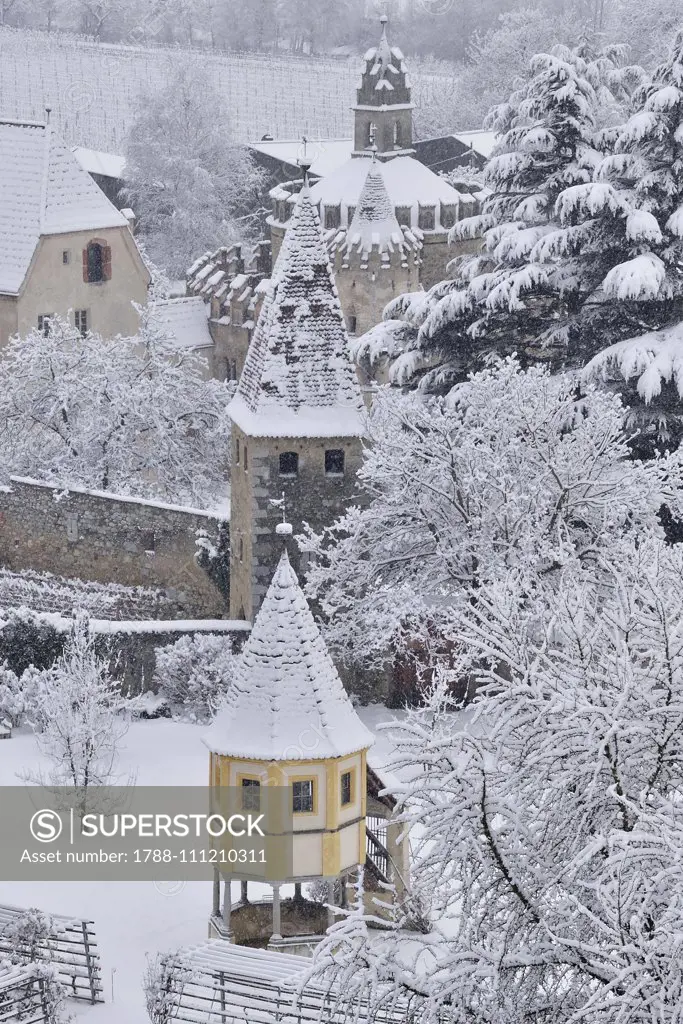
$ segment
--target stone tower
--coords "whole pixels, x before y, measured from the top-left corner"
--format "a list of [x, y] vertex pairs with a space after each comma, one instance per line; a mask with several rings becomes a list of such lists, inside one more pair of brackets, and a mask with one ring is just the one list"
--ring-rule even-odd
[[390, 46], [387, 37], [387, 19], [386, 15], [381, 18], [382, 30], [379, 45], [366, 51], [354, 112], [354, 153], [359, 154], [368, 153], [375, 144], [379, 159], [386, 160], [398, 155], [412, 155], [412, 113], [414, 106], [411, 101], [410, 84], [403, 65], [404, 57], [399, 48]]
[[[363, 398], [350, 355], [347, 332], [320, 223], [306, 180], [297, 200], [260, 313], [235, 396], [228, 409], [232, 424], [231, 556], [231, 616], [254, 620], [279, 559], [281, 547], [274, 530], [282, 514], [282, 498], [296, 533], [306, 521], [316, 530], [331, 524], [353, 502], [365, 418]], [[300, 568], [299, 554], [295, 554], [295, 568]]]
[[398, 295], [417, 291], [420, 286], [420, 271], [422, 242], [408, 226], [399, 226], [384, 180], [382, 165], [373, 159], [370, 163], [364, 185], [349, 227], [338, 232], [329, 246], [334, 255], [335, 280], [350, 334], [362, 335], [381, 321], [384, 307]]

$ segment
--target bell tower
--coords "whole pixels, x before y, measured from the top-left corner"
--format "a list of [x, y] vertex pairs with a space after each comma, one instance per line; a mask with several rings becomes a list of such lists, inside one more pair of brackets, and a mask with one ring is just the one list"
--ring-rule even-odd
[[354, 155], [368, 155], [376, 145], [378, 160], [388, 160], [398, 155], [413, 155], [412, 120], [413, 104], [411, 100], [411, 90], [404, 63], [404, 56], [399, 48], [390, 46], [387, 36], [388, 17], [384, 14], [380, 20], [382, 27], [379, 45], [367, 51], [363, 58], [365, 63], [357, 93], [357, 101], [354, 107]]

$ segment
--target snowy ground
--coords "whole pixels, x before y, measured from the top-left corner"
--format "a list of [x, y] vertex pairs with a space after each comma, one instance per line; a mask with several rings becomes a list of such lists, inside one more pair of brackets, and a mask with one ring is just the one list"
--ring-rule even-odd
[[[87, 1018], [88, 1024], [148, 1024], [141, 986], [146, 954], [200, 942], [207, 937], [207, 923], [211, 902], [211, 883], [186, 883], [175, 896], [164, 895], [148, 882], [70, 883], [0, 883], [0, 903], [26, 907], [37, 906], [45, 911], [94, 920], [101, 955], [106, 1004], [93, 1007], [74, 1003], [73, 1010], [80, 1020]], [[126, 737], [122, 754], [122, 772], [136, 771], [138, 785], [184, 786], [203, 785], [208, 779], [208, 753], [201, 740], [205, 727], [162, 720], [133, 723]], [[31, 732], [19, 729], [10, 741], [0, 742], [0, 786], [17, 784], [16, 774], [39, 763], [40, 758]], [[374, 731], [379, 723], [398, 716], [379, 705], [358, 709], [362, 720]], [[380, 734], [370, 757], [371, 765], [380, 770], [390, 757], [391, 743], [387, 734]]]

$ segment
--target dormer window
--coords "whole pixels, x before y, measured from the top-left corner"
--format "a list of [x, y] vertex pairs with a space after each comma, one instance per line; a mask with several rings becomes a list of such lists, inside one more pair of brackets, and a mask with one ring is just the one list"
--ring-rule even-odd
[[85, 283], [101, 283], [111, 279], [111, 248], [104, 242], [93, 239], [83, 251], [83, 278]]
[[452, 204], [445, 204], [441, 203], [441, 225], [445, 228], [450, 228], [454, 226], [457, 218], [457, 206]]
[[325, 206], [324, 217], [324, 221], [325, 229], [332, 229], [339, 228], [341, 223], [341, 208], [339, 204], [335, 206]]
[[420, 205], [419, 210], [418, 225], [421, 230], [434, 230], [435, 226], [435, 206], [424, 206]]
[[400, 226], [411, 227], [411, 215], [412, 211], [410, 206], [397, 206], [395, 212], [396, 218]]

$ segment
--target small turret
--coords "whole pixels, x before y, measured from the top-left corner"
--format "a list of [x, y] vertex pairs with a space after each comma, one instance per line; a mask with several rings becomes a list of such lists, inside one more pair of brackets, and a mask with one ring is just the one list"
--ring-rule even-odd
[[420, 230], [399, 225], [386, 187], [381, 164], [373, 157], [351, 222], [348, 229], [329, 233], [328, 244], [334, 259], [336, 283], [344, 309], [347, 313], [347, 325], [351, 334], [362, 335], [381, 320], [384, 307], [400, 293], [418, 291], [422, 244]]

